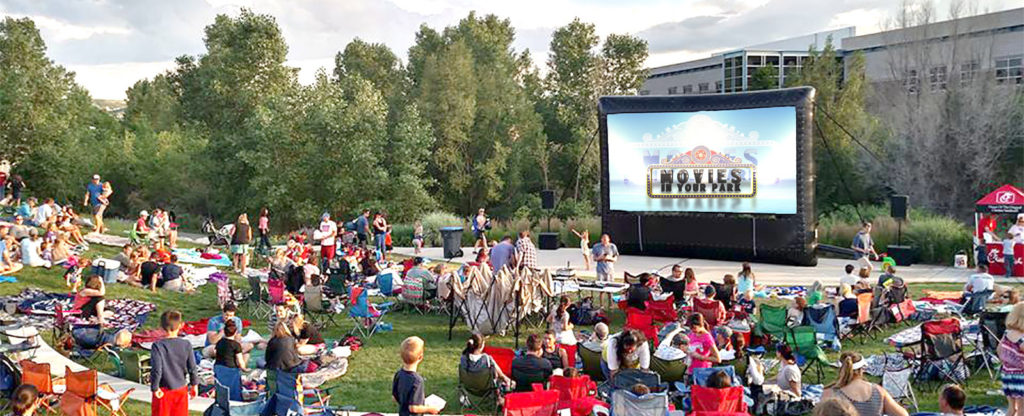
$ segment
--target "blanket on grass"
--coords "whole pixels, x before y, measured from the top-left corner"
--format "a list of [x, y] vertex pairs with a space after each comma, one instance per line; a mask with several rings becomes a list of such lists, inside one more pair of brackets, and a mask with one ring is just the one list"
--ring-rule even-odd
[[185, 249], [180, 248], [173, 250], [173, 253], [178, 256], [179, 262], [210, 266], [225, 267], [231, 267], [231, 259], [226, 255], [222, 255], [220, 259], [204, 258], [201, 251], [194, 249]]
[[[56, 307], [59, 302], [65, 310], [71, 310], [75, 298], [69, 294], [43, 292], [37, 289], [28, 288], [20, 294], [10, 299], [19, 299], [17, 310], [23, 314], [46, 318], [40, 322], [46, 325], [52, 325]], [[106, 310], [112, 312], [112, 317], [106, 320], [105, 328], [134, 330], [143, 325], [148, 317], [149, 313], [156, 309], [155, 304], [131, 299], [106, 299]], [[85, 323], [84, 321], [73, 316], [68, 319], [74, 324]]]

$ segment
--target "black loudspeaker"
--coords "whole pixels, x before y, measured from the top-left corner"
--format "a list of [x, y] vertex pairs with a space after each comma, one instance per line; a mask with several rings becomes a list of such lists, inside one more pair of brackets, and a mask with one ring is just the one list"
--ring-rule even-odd
[[907, 216], [909, 208], [909, 197], [906, 195], [891, 195], [890, 199], [891, 211], [891, 217], [898, 219], [907, 219]]
[[541, 193], [542, 205], [542, 209], [550, 210], [555, 208], [555, 198], [553, 190], [542, 190]]
[[914, 254], [913, 247], [909, 246], [895, 245], [888, 245], [886, 252], [895, 261], [897, 266], [910, 266], [913, 264], [915, 255]]
[[543, 250], [557, 250], [559, 245], [559, 233], [543, 232], [539, 234], [539, 248]]

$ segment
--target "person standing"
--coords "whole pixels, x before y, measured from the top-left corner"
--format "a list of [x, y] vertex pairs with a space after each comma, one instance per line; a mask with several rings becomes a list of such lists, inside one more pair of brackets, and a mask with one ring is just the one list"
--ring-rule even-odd
[[413, 237], [412, 241], [414, 248], [414, 255], [420, 255], [423, 247], [424, 239], [423, 227], [420, 220], [416, 220], [414, 223]]
[[584, 229], [581, 233], [574, 229], [570, 229], [580, 240], [580, 245], [585, 264], [585, 270], [590, 270], [591, 257], [591, 253], [589, 245], [589, 231]]
[[618, 260], [619, 253], [615, 244], [611, 243], [609, 234], [602, 234], [600, 238], [600, 243], [594, 246], [592, 252], [596, 266], [597, 278], [599, 281], [610, 282], [614, 282], [614, 263]]
[[151, 351], [151, 390], [153, 394], [152, 407], [152, 416], [187, 416], [189, 396], [198, 394], [198, 385], [197, 366], [190, 342], [178, 336], [184, 323], [180, 311], [170, 310], [161, 315], [161, 326], [167, 333], [166, 338], [156, 341], [153, 345]]
[[382, 258], [386, 258], [386, 236], [388, 228], [388, 224], [384, 213], [379, 211], [375, 214], [373, 223], [374, 241], [376, 248], [380, 253]]
[[1008, 232], [1005, 239], [1002, 241], [1004, 261], [1005, 277], [1009, 278], [1012, 277], [1015, 264], [1014, 247], [1015, 243], [1015, 237], [1013, 233]]
[[476, 254], [478, 249], [482, 248], [486, 249], [487, 245], [486, 235], [488, 219], [486, 217], [484, 208], [480, 208], [472, 223], [472, 230], [476, 240], [474, 244], [474, 254]]
[[870, 233], [872, 228], [872, 224], [866, 221], [862, 223], [862, 229], [854, 236], [851, 247], [854, 251], [854, 260], [860, 261], [862, 265], [870, 270], [873, 268], [870, 261], [872, 255], [877, 256]]
[[246, 212], [239, 215], [235, 224], [231, 242], [231, 251], [233, 259], [233, 264], [235, 271], [245, 275], [248, 259], [248, 251], [252, 236], [252, 230]]
[[537, 269], [537, 251], [535, 246], [530, 238], [530, 230], [524, 230], [519, 233], [519, 238], [515, 245], [517, 254], [518, 266], [527, 269]]
[[320, 247], [321, 269], [326, 270], [331, 260], [335, 257], [336, 249], [336, 239], [338, 232], [337, 224], [330, 219], [330, 214], [325, 212], [321, 218], [321, 222], [317, 230], [316, 235], [320, 240]]
[[355, 222], [358, 243], [360, 247], [365, 247], [370, 233], [370, 222], [368, 217], [371, 210], [365, 208]]
[[263, 255], [269, 255], [271, 247], [269, 240], [269, 211], [267, 207], [263, 207], [260, 212], [258, 220], [259, 242], [257, 248], [257, 252]]
[[997, 354], [1001, 363], [1000, 376], [1003, 387], [1003, 392], [1008, 401], [1008, 409], [1007, 416], [1019, 416], [1024, 414], [1024, 303], [1016, 303], [1007, 316], [1005, 321], [1006, 331], [997, 348]]
[[107, 206], [103, 204], [102, 198], [104, 191], [104, 187], [101, 181], [100, 175], [94, 174], [91, 181], [87, 186], [86, 193], [83, 200], [83, 205], [91, 207], [93, 219], [93, 227], [96, 232], [101, 232], [104, 230], [103, 219], [103, 214]]
[[1014, 236], [1015, 243], [1024, 244], [1024, 214], [1018, 214], [1016, 223], [1008, 229], [1008, 232]]

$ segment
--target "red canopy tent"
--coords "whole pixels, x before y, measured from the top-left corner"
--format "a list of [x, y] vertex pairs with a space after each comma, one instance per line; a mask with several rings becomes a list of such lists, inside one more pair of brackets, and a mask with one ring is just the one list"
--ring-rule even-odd
[[[1024, 213], [1024, 191], [1007, 184], [1000, 187], [977, 201], [975, 217], [976, 221], [975, 235], [979, 244], [985, 247], [985, 256], [988, 260], [990, 273], [994, 275], [1001, 275], [1005, 273], [1004, 257], [1001, 242], [1005, 235], [996, 233], [997, 217], [1002, 216], [1018, 217]], [[1013, 272], [1013, 276], [1024, 276], [1024, 244], [1016, 244], [1014, 248], [1015, 263]], [[986, 242], [986, 232], [992, 233]]]

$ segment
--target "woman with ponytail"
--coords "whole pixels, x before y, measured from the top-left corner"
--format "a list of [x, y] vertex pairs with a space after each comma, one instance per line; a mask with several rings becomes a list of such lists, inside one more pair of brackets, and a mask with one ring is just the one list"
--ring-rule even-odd
[[573, 329], [573, 325], [570, 321], [568, 309], [570, 305], [570, 301], [568, 297], [562, 296], [559, 301], [558, 307], [552, 311], [548, 318], [549, 329], [555, 333], [557, 342], [563, 345], [576, 345], [577, 341]]
[[514, 388], [514, 384], [510, 378], [504, 374], [493, 358], [484, 352], [485, 343], [484, 339], [480, 334], [474, 333], [467, 341], [460, 359], [460, 369], [470, 373], [475, 373], [483, 371], [491, 372], [496, 381], [506, 386], [510, 389]]
[[892, 396], [879, 385], [864, 380], [863, 373], [866, 362], [861, 355], [855, 352], [843, 352], [840, 357], [840, 367], [837, 380], [825, 389], [822, 396], [822, 401], [835, 397], [849, 401], [857, 411], [858, 416], [880, 416], [884, 414], [891, 416], [907, 416], [908, 412], [894, 400]]

